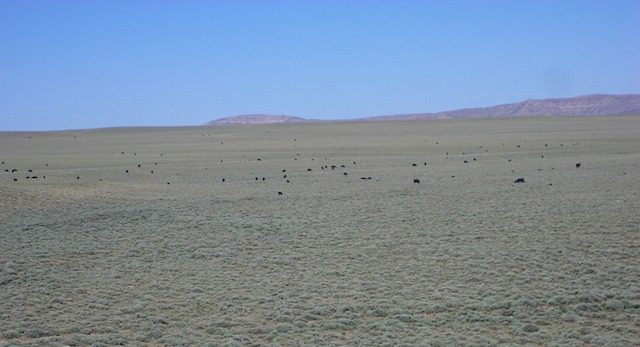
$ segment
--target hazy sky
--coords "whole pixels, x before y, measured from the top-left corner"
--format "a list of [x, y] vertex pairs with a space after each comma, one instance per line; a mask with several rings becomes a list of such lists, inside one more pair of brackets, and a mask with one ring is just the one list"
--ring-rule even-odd
[[566, 97], [596, 93], [617, 94], [640, 93], [640, 0], [566, 1], [455, 1], [370, 1], [342, 0], [178, 1], [58, 0], [54, 1], [2, 0], [0, 4], [0, 130], [49, 130], [119, 126], [151, 126], [198, 125], [217, 118], [253, 113], [280, 114], [322, 119], [339, 119], [405, 113], [433, 112], [522, 101], [528, 98]]

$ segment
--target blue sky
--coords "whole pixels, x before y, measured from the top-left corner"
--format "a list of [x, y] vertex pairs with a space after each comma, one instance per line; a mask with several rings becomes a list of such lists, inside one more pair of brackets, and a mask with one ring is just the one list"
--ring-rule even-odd
[[319, 119], [345, 119], [379, 115], [440, 111], [515, 102], [530, 98], [568, 97], [595, 93], [618, 94], [640, 93], [640, 1], [543, 1], [458, 1], [358, 1], [354, 0], [260, 1], [175, 1], [61, 0], [53, 1], [0, 0], [0, 130], [52, 130], [122, 126], [154, 126], [199, 125], [217, 118], [254, 113], [280, 114]]

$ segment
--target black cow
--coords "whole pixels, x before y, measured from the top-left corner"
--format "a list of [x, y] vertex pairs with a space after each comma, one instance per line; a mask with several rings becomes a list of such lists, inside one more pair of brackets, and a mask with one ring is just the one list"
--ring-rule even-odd
[[524, 178], [518, 178], [513, 182], [516, 183], [525, 183], [525, 182]]
[[280, 191], [279, 190], [278, 195], [282, 195], [284, 194]]
[[581, 163], [576, 163], [576, 168], [580, 168], [581, 167]]
[[413, 179], [413, 183], [420, 183], [420, 180], [418, 179]]

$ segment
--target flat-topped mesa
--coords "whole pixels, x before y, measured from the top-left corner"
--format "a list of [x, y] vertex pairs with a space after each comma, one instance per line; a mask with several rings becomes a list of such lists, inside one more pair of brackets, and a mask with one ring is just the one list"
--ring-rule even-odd
[[206, 125], [216, 126], [227, 125], [240, 125], [263, 124], [292, 123], [305, 122], [308, 121], [304, 119], [299, 117], [281, 115], [252, 114], [254, 115], [241, 115], [214, 120], [205, 124]]

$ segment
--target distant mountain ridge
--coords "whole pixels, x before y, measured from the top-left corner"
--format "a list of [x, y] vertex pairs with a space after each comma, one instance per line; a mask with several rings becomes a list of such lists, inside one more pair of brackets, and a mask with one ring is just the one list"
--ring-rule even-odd
[[400, 115], [369, 117], [364, 119], [368, 120], [437, 119], [478, 118], [503, 117], [538, 116], [598, 116], [632, 114], [640, 114], [640, 95], [612, 95], [597, 94], [570, 98], [534, 99], [529, 99], [521, 102], [481, 108], [469, 108], [433, 113]]
[[[529, 99], [521, 102], [487, 107], [469, 108], [433, 113], [423, 113], [392, 115], [368, 117], [348, 120], [349, 121], [381, 121], [404, 120], [451, 119], [508, 117], [537, 116], [596, 116], [640, 114], [640, 95], [636, 94], [612, 95], [598, 94], [567, 98]], [[315, 122], [299, 117], [267, 115], [244, 115], [219, 119], [207, 123], [204, 125], [228, 125], [285, 123], [302, 122]]]

